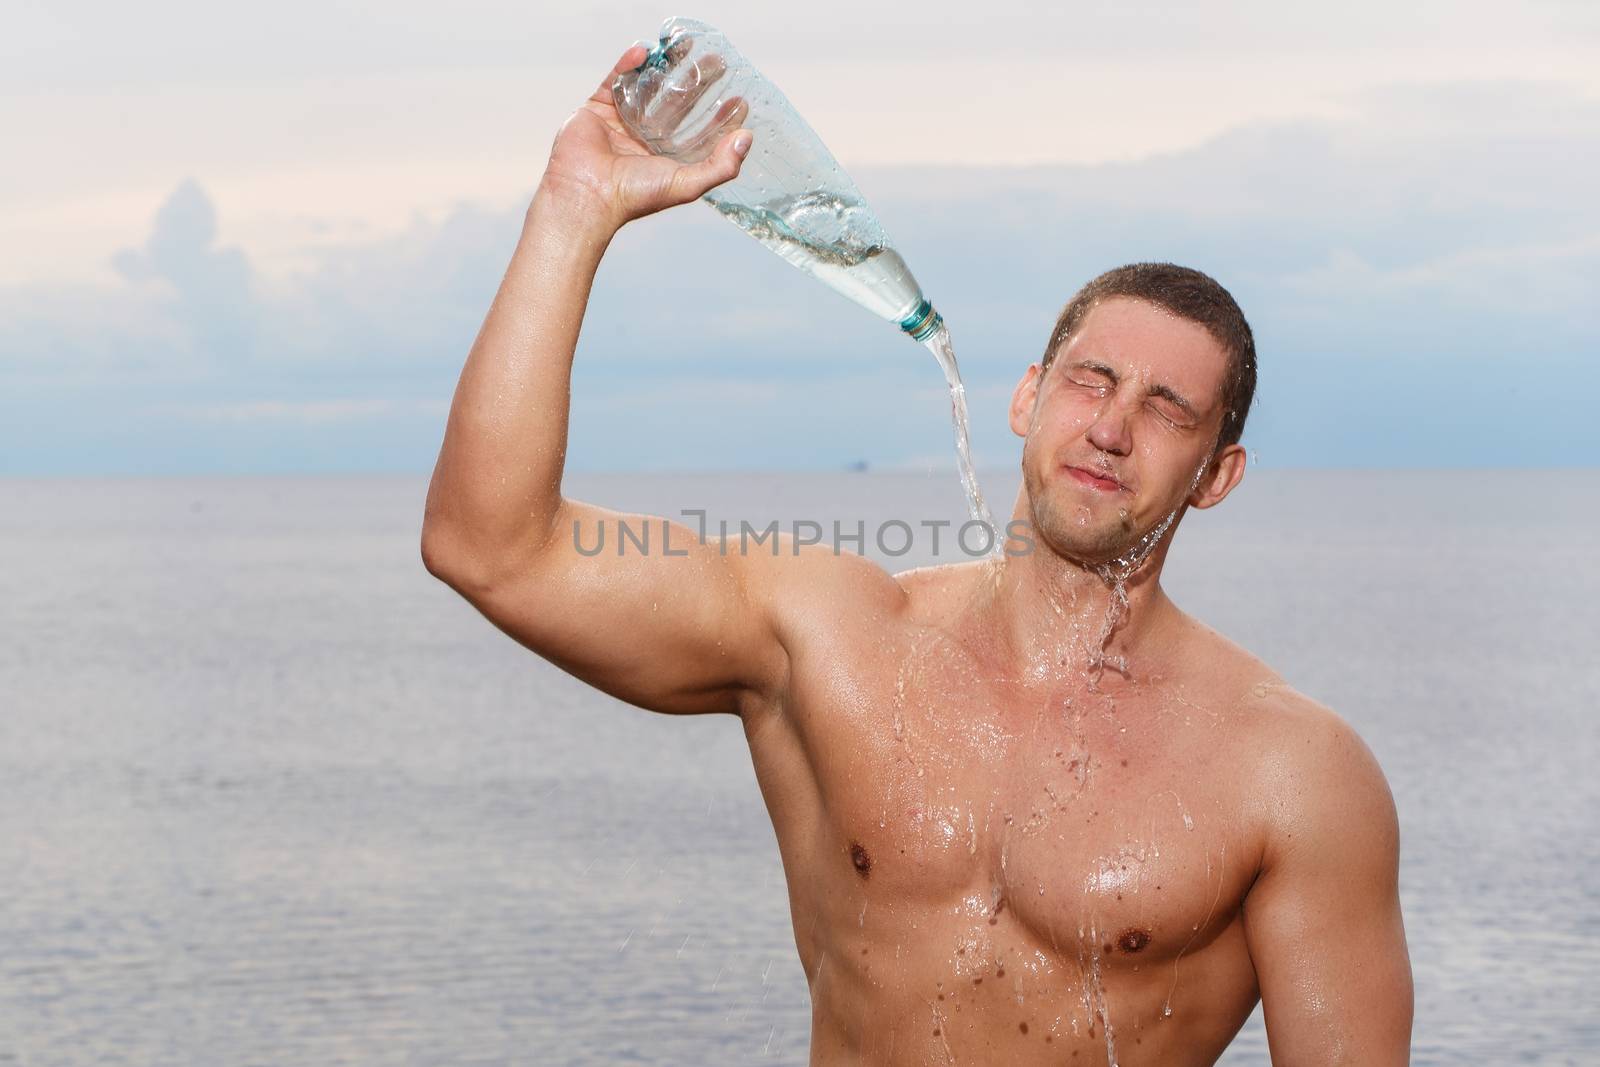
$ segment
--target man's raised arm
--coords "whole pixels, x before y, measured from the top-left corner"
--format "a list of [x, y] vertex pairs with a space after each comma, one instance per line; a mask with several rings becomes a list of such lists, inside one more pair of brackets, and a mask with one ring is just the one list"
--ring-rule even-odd
[[[634, 704], [669, 712], [738, 711], [740, 694], [773, 686], [788, 666], [762, 591], [751, 581], [752, 562], [699, 543], [689, 529], [673, 524], [670, 557], [661, 551], [662, 519], [651, 519], [652, 552], [587, 556], [577, 550], [574, 523], [590, 547], [602, 521], [615, 538], [617, 514], [562, 498], [571, 364], [593, 278], [613, 234], [627, 221], [695, 198], [736, 175], [752, 135], [738, 129], [746, 112], [741, 104], [724, 110], [718, 144], [710, 158], [689, 166], [650, 154], [619, 122], [608, 90], [614, 75], [642, 63], [644, 50], [635, 45], [561, 128], [506, 274], [463, 369], [427, 499], [421, 551], [429, 571], [449, 583], [505, 632], [575, 675]], [[637, 531], [644, 517], [628, 516]]]

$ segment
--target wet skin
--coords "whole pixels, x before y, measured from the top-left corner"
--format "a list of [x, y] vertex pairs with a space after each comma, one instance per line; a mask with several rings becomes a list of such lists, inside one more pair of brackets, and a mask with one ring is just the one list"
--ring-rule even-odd
[[1294, 715], [1296, 698], [1260, 663], [1197, 624], [1180, 626], [1156, 669], [1084, 671], [1070, 663], [1042, 678], [1006, 659], [986, 624], [997, 595], [996, 564], [969, 564], [911, 572], [885, 582], [874, 601], [796, 635], [795, 685], [783, 703], [754, 702], [743, 712], [757, 773], [772, 816], [788, 877], [796, 940], [814, 999], [813, 1063], [1107, 1063], [1107, 1022], [1120, 1064], [1211, 1064], [1257, 1001], [1257, 985], [1242, 926], [1241, 905], [1262, 862], [1263, 798], [1251, 788], [1266, 774], [1256, 747], [1272, 737], [1274, 715]]

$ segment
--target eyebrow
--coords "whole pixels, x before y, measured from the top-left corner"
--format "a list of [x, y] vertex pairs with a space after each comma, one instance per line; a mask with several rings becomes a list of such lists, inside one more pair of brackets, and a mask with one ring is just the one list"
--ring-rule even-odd
[[[1170, 401], [1192, 418], [1199, 418], [1192, 404], [1170, 387], [1164, 384], [1157, 384], [1148, 389], [1148, 395], [1159, 397]], [[1120, 382], [1120, 376], [1110, 367], [1092, 360], [1085, 359], [1076, 362], [1071, 366], [1075, 369], [1083, 369], [1105, 376], [1114, 386]]]

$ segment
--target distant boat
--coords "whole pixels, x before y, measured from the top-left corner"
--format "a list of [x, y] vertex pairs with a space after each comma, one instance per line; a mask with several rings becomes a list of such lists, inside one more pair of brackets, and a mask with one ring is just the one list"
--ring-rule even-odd
[[866, 472], [869, 468], [869, 464], [867, 460], [863, 459], [859, 459], [847, 465], [846, 470], [852, 472]]

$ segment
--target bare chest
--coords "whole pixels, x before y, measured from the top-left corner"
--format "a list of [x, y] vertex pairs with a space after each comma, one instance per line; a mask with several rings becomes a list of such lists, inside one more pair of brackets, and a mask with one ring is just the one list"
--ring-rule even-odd
[[996, 956], [1026, 947], [1045, 961], [1092, 957], [1112, 967], [1172, 959], [1202, 943], [1227, 921], [1248, 886], [1251, 844], [1227, 775], [1227, 749], [1216, 714], [1193, 700], [1157, 689], [1087, 686], [1081, 677], [1018, 680], [984, 668], [940, 641], [884, 645], [802, 688], [795, 717], [817, 790], [816, 825], [802, 835], [816, 854], [807, 859], [818, 909], [856, 912], [857, 927], [918, 925], [935, 954], [977, 971], [995, 966]]

